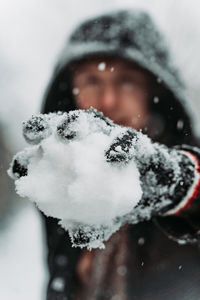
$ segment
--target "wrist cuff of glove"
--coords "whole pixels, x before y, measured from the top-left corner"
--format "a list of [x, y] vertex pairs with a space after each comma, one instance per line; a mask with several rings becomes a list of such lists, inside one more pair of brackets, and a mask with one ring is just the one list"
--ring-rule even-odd
[[188, 151], [189, 150], [178, 150], [181, 152], [185, 155], [193, 162], [195, 166], [194, 173], [194, 179], [193, 183], [188, 190], [187, 193], [183, 199], [173, 208], [164, 213], [163, 216], [180, 215], [181, 215], [188, 211], [195, 201], [197, 201], [200, 199], [197, 199], [199, 194], [200, 188], [200, 160], [196, 153]]

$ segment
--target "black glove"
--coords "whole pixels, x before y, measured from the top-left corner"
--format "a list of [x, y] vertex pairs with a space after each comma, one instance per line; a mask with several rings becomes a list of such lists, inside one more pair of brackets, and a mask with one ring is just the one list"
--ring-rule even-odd
[[133, 159], [136, 163], [139, 170], [143, 194], [142, 198], [127, 219], [132, 223], [139, 220], [147, 220], [154, 216], [162, 215], [161, 216], [169, 215], [176, 211], [179, 205], [187, 195], [190, 188], [195, 183], [195, 162], [186, 151], [174, 149], [170, 149], [163, 145], [156, 143], [152, 143], [148, 137], [132, 129], [127, 129], [127, 131], [115, 139], [108, 150], [106, 152], [106, 158], [109, 163], [116, 164], [129, 164]]
[[[29, 167], [34, 163], [36, 164], [42, 160], [45, 155], [45, 142], [49, 139], [54, 138], [54, 143], [62, 143], [67, 147], [73, 143], [84, 141], [89, 137], [98, 133], [106, 138], [107, 143], [104, 150], [102, 159], [115, 169], [120, 173], [127, 168], [131, 168], [136, 164], [139, 171], [142, 190], [143, 194], [140, 200], [132, 210], [123, 215], [115, 216], [110, 224], [96, 224], [81, 222], [77, 216], [74, 220], [67, 221], [57, 209], [56, 205], [51, 203], [51, 213], [46, 203], [37, 203], [37, 199], [34, 200], [43, 212], [60, 220], [60, 224], [69, 232], [73, 245], [82, 247], [87, 246], [88, 248], [103, 247], [103, 242], [109, 238], [111, 234], [127, 223], [136, 223], [143, 220], [147, 220], [154, 216], [161, 215], [165, 215], [177, 208], [187, 195], [188, 191], [195, 181], [195, 164], [189, 156], [184, 152], [174, 149], [170, 149], [157, 143], [152, 143], [150, 139], [145, 135], [133, 129], [117, 125], [94, 109], [88, 110], [79, 110], [68, 113], [53, 113], [46, 115], [33, 116], [29, 121], [23, 123], [23, 134], [27, 142], [35, 146], [30, 147], [19, 153], [14, 157], [9, 170], [9, 175], [18, 182], [19, 179], [29, 175]], [[93, 151], [99, 151], [99, 143], [93, 147]], [[53, 206], [54, 213], [52, 216], [52, 204]], [[97, 175], [99, 171], [97, 166]]]

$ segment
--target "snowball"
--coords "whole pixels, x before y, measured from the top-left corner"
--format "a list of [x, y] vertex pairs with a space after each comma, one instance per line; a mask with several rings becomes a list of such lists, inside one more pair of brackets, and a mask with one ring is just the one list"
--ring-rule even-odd
[[[38, 154], [29, 158], [28, 171], [28, 175], [21, 177], [15, 181], [17, 193], [23, 197], [27, 197], [32, 201], [36, 203], [40, 210], [49, 216], [59, 219], [60, 223], [66, 229], [74, 228], [74, 224], [80, 224], [85, 227], [104, 228], [104, 239], [106, 239], [119, 228], [120, 224], [119, 219], [131, 212], [141, 198], [142, 192], [140, 184], [139, 173], [135, 163], [132, 161], [128, 164], [114, 164], [106, 162], [105, 152], [116, 137], [127, 128], [119, 126], [112, 126], [99, 117], [95, 118], [92, 114], [79, 112], [76, 119], [73, 114], [51, 114], [47, 117], [52, 134], [41, 140], [40, 144], [34, 147], [34, 151], [38, 150]], [[66, 135], [60, 136], [57, 129], [64, 121], [66, 128], [64, 129], [74, 133], [73, 139], [65, 139]], [[102, 241], [98, 243], [94, 237], [91, 241], [90, 247], [103, 247]]]

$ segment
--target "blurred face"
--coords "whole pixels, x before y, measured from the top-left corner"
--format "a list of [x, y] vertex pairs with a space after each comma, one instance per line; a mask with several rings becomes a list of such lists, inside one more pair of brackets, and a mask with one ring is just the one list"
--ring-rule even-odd
[[144, 71], [133, 66], [122, 60], [106, 61], [102, 62], [102, 60], [94, 60], [90, 62], [84, 62], [77, 66], [76, 66], [73, 79], [73, 92], [77, 107], [81, 109], [86, 109], [93, 107], [102, 112], [116, 123], [121, 125], [128, 126], [138, 129], [142, 128], [145, 126], [148, 116], [148, 92], [150, 79], [148, 74]]

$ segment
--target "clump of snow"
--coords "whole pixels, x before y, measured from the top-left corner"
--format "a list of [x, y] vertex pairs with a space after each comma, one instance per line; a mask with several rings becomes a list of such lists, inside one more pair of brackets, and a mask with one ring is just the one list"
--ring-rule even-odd
[[56, 291], [58, 292], [62, 292], [63, 291], [65, 287], [65, 283], [64, 278], [60, 277], [55, 277], [57, 278], [54, 278], [51, 284], [51, 288]]
[[155, 104], [159, 103], [160, 100], [159, 97], [155, 97], [154, 96], [153, 101]]
[[79, 88], [75, 87], [75, 89], [74, 87], [72, 91], [73, 95], [78, 95], [80, 92]]
[[99, 62], [98, 69], [100, 71], [104, 71], [106, 68], [106, 63], [105, 62], [101, 62], [100, 64]]
[[180, 119], [179, 119], [177, 123], [177, 128], [178, 130], [182, 130], [184, 126], [184, 121]]
[[[27, 128], [27, 124], [34, 123], [33, 134], [30, 134], [30, 126], [23, 132], [27, 142], [29, 139], [25, 136], [31, 137], [31, 144], [37, 144], [26, 149], [18, 155], [18, 161], [22, 157], [21, 161], [27, 168], [27, 175], [19, 177], [15, 175], [16, 192], [23, 197], [27, 197], [32, 201], [36, 203], [40, 210], [47, 215], [58, 219], [61, 225], [71, 233], [72, 241], [77, 244], [76, 240], [80, 238], [80, 233], [85, 239], [85, 245], [91, 248], [99, 247], [103, 247], [103, 241], [109, 238], [112, 233], [119, 229], [122, 223], [123, 216], [131, 212], [141, 198], [142, 194], [139, 177], [138, 169], [133, 161], [128, 164], [114, 164], [106, 162], [105, 152], [110, 146], [111, 142], [120, 134], [121, 134], [127, 129], [121, 126], [115, 125], [98, 112], [92, 109], [87, 111], [78, 110], [73, 112], [34, 116], [31, 120], [25, 123], [23, 128]], [[12, 176], [12, 165], [9, 172]], [[36, 127], [35, 120], [39, 122]], [[38, 131], [34, 128], [41, 128]], [[84, 241], [80, 243], [84, 246]]]

